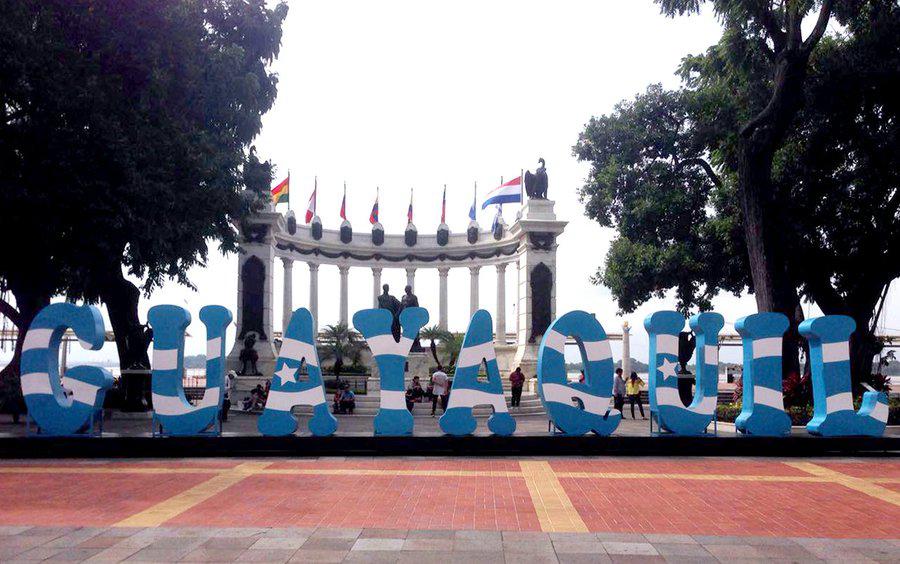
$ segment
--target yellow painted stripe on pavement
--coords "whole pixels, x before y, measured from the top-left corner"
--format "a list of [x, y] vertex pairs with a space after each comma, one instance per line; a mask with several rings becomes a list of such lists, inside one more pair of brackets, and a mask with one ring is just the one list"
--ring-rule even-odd
[[900, 493], [876, 484], [869, 479], [854, 477], [813, 463], [805, 462], [785, 462], [785, 464], [823, 478], [827, 478], [829, 482], [837, 483], [875, 498], [892, 504], [896, 506], [900, 506]]
[[582, 519], [566, 493], [557, 476], [548, 462], [544, 461], [520, 461], [520, 466], [542, 530], [548, 532], [588, 532], [588, 528]]
[[269, 465], [269, 462], [247, 462], [214, 476], [208, 480], [155, 505], [114, 524], [117, 527], [156, 527], [177, 516], [204, 501], [220, 493], [251, 475], [255, 474]]

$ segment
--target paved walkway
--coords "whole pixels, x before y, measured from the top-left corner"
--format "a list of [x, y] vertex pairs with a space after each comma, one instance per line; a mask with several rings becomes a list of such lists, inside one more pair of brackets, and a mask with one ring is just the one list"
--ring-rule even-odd
[[878, 459], [804, 460], [672, 458], [510, 459], [327, 459], [0, 462], [0, 561], [43, 559], [259, 561], [366, 560], [389, 561], [513, 561], [588, 562], [665, 559], [669, 560], [783, 558], [794, 561], [835, 560], [900, 560], [900, 527], [900, 461]]

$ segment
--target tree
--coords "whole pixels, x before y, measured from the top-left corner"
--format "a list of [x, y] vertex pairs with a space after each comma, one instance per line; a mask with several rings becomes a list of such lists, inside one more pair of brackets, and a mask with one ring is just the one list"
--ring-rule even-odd
[[419, 334], [420, 338], [429, 341], [429, 348], [436, 365], [443, 365], [438, 356], [438, 346], [453, 340], [453, 335], [447, 330], [436, 325], [435, 325], [422, 329]]
[[[223, 253], [237, 250], [236, 222], [258, 205], [271, 180], [271, 165], [258, 159], [249, 145], [261, 129], [261, 117], [275, 102], [277, 78], [268, 67], [278, 53], [286, 7], [283, 3], [269, 10], [263, 0], [163, 0], [156, 2], [28, 0], [3, 3], [0, 13], [0, 199], [3, 221], [9, 232], [22, 235], [14, 249], [6, 247], [0, 260], [0, 282], [15, 296], [16, 308], [7, 300], [0, 305], [23, 335], [36, 311], [54, 295], [107, 304], [122, 368], [149, 364], [136, 309], [141, 290], [147, 295], [169, 278], [190, 286], [186, 272], [193, 266], [206, 264], [210, 244], [218, 243]], [[140, 279], [140, 289], [125, 276]]]
[[328, 325], [321, 332], [319, 340], [319, 354], [322, 361], [334, 359], [334, 373], [339, 377], [343, 368], [345, 359], [349, 359], [351, 366], [360, 363], [362, 352], [365, 347], [362, 337], [357, 331], [350, 329], [346, 323], [341, 322], [335, 325]]
[[[819, 41], [804, 70], [799, 98], [788, 105], [803, 102], [784, 124], [785, 110], [766, 109], [786, 102], [772, 99], [781, 81], [799, 79], [781, 77], [768, 33], [749, 14], [742, 27], [737, 16], [725, 14], [726, 31], [720, 42], [704, 54], [685, 58], [680, 71], [685, 87], [670, 93], [655, 85], [631, 102], [619, 104], [612, 115], [591, 119], [574, 150], [579, 159], [592, 162], [591, 174], [581, 193], [589, 215], [604, 224], [618, 227], [619, 235], [607, 257], [606, 269], [595, 279], [612, 287], [622, 309], [629, 311], [653, 295], [675, 287], [682, 310], [709, 308], [709, 299], [721, 290], [739, 293], [745, 286], [756, 293], [759, 310], [786, 313], [796, 326], [803, 318], [800, 299], [814, 300], [826, 314], [846, 314], [855, 318], [858, 330], [851, 340], [851, 359], [855, 379], [867, 374], [878, 346], [872, 334], [888, 284], [900, 274], [898, 216], [900, 197], [897, 155], [900, 13], [888, 2], [838, 3], [835, 10], [846, 31]], [[769, 159], [758, 152], [778, 137], [769, 163], [761, 163], [765, 178], [746, 170], [748, 159]], [[785, 369], [796, 372], [796, 347], [788, 338]], [[779, 11], [777, 21], [795, 21], [800, 2]], [[775, 264], [761, 270], [760, 259]], [[775, 49], [790, 49], [779, 40]]]

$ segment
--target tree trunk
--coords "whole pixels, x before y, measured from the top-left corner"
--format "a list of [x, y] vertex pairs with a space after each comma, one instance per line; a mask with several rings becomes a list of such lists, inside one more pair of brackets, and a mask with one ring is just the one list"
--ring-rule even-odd
[[149, 342], [144, 336], [144, 327], [138, 316], [138, 307], [140, 296], [139, 288], [123, 277], [117, 266], [117, 272], [111, 274], [101, 289], [100, 294], [101, 299], [106, 305], [112, 329], [114, 333], [121, 369], [150, 368], [148, 353]]
[[22, 347], [27, 331], [36, 315], [46, 306], [50, 303], [51, 296], [37, 292], [32, 288], [11, 287], [12, 292], [16, 300], [17, 315], [9, 318], [17, 328], [17, 338], [15, 343], [13, 356], [9, 364], [0, 371], [0, 386], [3, 390], [3, 397], [0, 397], [0, 402], [5, 412], [13, 413], [14, 421], [18, 422], [19, 415], [26, 412], [24, 401], [21, 392], [20, 378], [21, 374], [20, 366]]
[[432, 355], [435, 361], [436, 365], [441, 365], [440, 361], [437, 354], [437, 347], [435, 341], [435, 339], [431, 339], [430, 345], [429, 347]]
[[[119, 264], [112, 265], [105, 282], [100, 289], [101, 300], [105, 303], [114, 335], [122, 374], [120, 386], [125, 395], [123, 409], [127, 411], [143, 411], [151, 406], [149, 370], [151, 366], [147, 352], [152, 338], [152, 331], [141, 323], [138, 314], [138, 307], [140, 296], [138, 288], [123, 276]], [[147, 373], [130, 373], [134, 370], [143, 370]]]
[[758, 311], [782, 313], [789, 319], [790, 325], [783, 341], [783, 374], [800, 373], [799, 354], [801, 342], [798, 327], [803, 318], [795, 283], [788, 274], [787, 259], [783, 252], [784, 247], [777, 239], [779, 231], [779, 215], [774, 206], [771, 182], [772, 161], [774, 153], [772, 149], [754, 139], [747, 139], [742, 142], [739, 165], [739, 191], [742, 208], [744, 229], [749, 261]]
[[777, 201], [772, 179], [773, 162], [776, 151], [781, 147], [791, 123], [801, 107], [808, 57], [802, 50], [786, 49], [778, 57], [774, 68], [772, 96], [767, 106], [741, 130], [739, 145], [738, 176], [738, 190], [743, 216], [743, 223], [750, 267], [758, 311], [783, 313], [791, 323], [783, 343], [783, 374], [800, 373], [799, 354], [801, 339], [798, 330], [802, 315], [796, 281], [790, 277], [787, 252], [782, 236], [789, 220], [783, 217]]

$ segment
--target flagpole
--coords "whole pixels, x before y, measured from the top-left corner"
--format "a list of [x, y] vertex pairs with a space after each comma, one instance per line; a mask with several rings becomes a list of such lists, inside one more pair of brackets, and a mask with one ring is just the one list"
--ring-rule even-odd
[[520, 206], [523, 206], [525, 202], [524, 193], [524, 169], [520, 169]]

